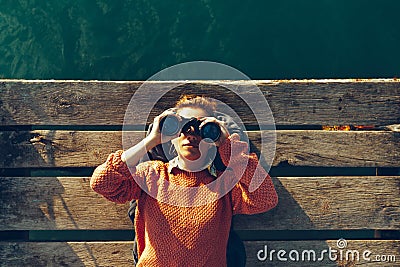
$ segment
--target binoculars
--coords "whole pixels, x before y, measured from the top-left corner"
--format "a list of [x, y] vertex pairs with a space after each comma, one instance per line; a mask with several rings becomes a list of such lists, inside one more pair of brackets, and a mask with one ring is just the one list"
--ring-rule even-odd
[[169, 114], [160, 119], [160, 129], [161, 133], [168, 136], [172, 136], [177, 134], [178, 132], [187, 133], [191, 131], [195, 134], [199, 136], [203, 139], [210, 139], [214, 142], [220, 138], [221, 134], [221, 130], [218, 124], [213, 122], [209, 122], [204, 125], [200, 128], [201, 121], [195, 118], [186, 118], [179, 116], [175, 114]]

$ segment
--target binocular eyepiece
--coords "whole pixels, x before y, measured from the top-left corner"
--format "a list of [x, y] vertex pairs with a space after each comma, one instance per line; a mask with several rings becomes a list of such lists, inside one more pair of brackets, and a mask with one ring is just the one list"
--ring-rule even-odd
[[169, 136], [175, 135], [179, 132], [188, 133], [193, 130], [193, 134], [199, 135], [203, 139], [210, 139], [214, 142], [220, 138], [221, 134], [221, 130], [218, 124], [213, 122], [209, 122], [204, 125], [200, 128], [201, 121], [195, 118], [187, 118], [181, 117], [175, 114], [169, 114], [160, 119], [160, 130], [162, 134]]

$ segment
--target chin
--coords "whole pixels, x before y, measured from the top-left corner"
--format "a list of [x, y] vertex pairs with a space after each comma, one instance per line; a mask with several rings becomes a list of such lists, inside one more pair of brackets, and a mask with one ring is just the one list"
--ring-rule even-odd
[[[188, 149], [182, 149], [181, 157], [182, 156], [185, 158], [183, 159], [192, 160], [190, 161], [198, 160], [201, 156], [201, 155], [199, 151], [191, 151]], [[197, 152], [199, 153], [196, 153]]]
[[183, 155], [184, 159], [192, 161], [198, 160], [200, 157], [200, 156], [189, 154], [191, 155]]

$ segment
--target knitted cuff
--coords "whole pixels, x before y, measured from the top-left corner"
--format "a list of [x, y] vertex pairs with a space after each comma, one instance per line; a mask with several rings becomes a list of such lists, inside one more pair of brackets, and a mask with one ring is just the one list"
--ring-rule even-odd
[[238, 161], [245, 156], [242, 154], [247, 154], [248, 145], [246, 142], [240, 141], [240, 137], [237, 133], [233, 133], [235, 134], [230, 135], [221, 145], [218, 149], [220, 155], [223, 162], [225, 166], [229, 166], [229, 163], [233, 164]]

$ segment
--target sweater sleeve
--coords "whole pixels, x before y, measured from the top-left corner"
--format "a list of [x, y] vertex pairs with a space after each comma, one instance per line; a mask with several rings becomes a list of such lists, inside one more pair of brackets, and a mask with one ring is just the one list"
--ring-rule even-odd
[[[273, 184], [271, 178], [261, 165], [259, 165], [258, 156], [254, 153], [248, 153], [248, 143], [239, 140], [240, 138], [238, 134], [233, 134], [219, 147], [219, 151], [222, 160], [225, 165], [230, 167], [236, 177], [241, 176], [238, 182], [231, 191], [233, 206], [233, 214], [253, 214], [265, 212], [275, 207], [278, 202], [278, 197]], [[263, 182], [258, 188], [251, 192], [249, 188], [252, 179]]]
[[[91, 188], [96, 192], [100, 194], [110, 201], [118, 203], [124, 203], [133, 199], [138, 199], [142, 190], [135, 181], [126, 163], [121, 160], [122, 150], [120, 150], [110, 154], [105, 162], [96, 168], [91, 178], [90, 183]], [[133, 170], [135, 171], [134, 175], [141, 176], [146, 175], [139, 168], [135, 167]]]

